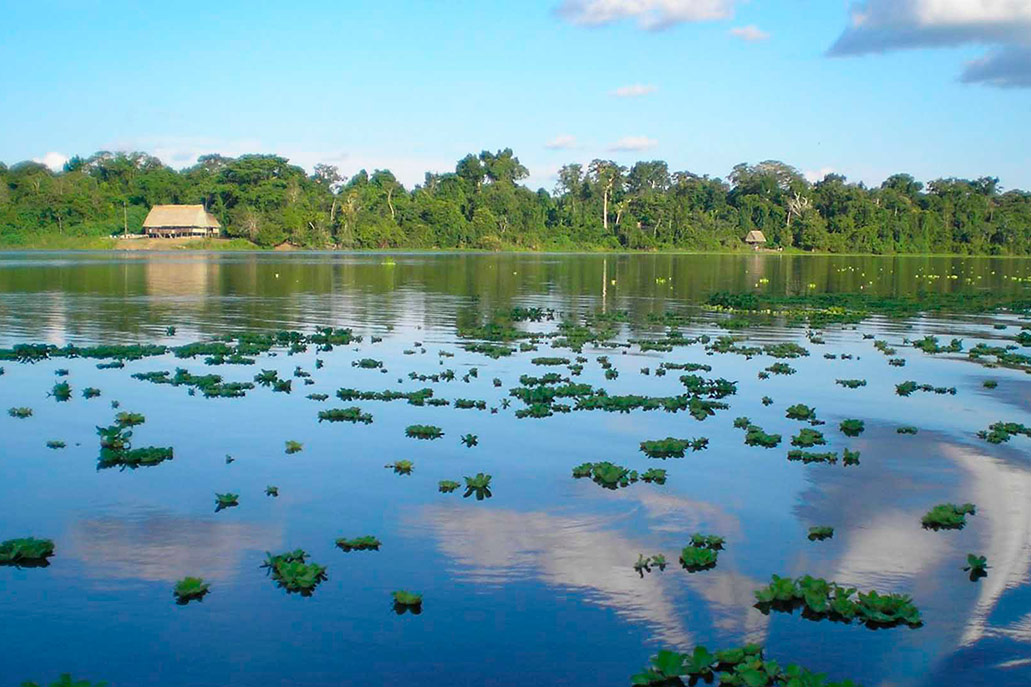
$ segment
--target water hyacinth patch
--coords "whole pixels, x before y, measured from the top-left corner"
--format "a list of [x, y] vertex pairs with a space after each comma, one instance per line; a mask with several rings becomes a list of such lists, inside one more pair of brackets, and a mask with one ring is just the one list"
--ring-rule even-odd
[[202, 601], [204, 597], [209, 593], [210, 585], [204, 582], [202, 578], [192, 577], [186, 577], [177, 582], [173, 589], [173, 593], [176, 599], [176, 603], [180, 605], [186, 605], [192, 601]]
[[327, 578], [326, 567], [307, 562], [309, 555], [300, 548], [291, 552], [286, 552], [274, 556], [270, 553], [266, 553], [266, 561], [262, 566], [277, 584], [289, 593], [298, 593], [302, 596], [307, 597], [311, 596], [319, 584]]
[[853, 451], [847, 448], [844, 448], [842, 462], [844, 466], [854, 466], [860, 464], [860, 457], [861, 453], [858, 451]]
[[785, 363], [775, 363], [764, 369], [766, 373], [777, 375], [792, 375], [796, 373], [796, 369]]
[[95, 398], [101, 396], [101, 392], [99, 389], [91, 387], [87, 387], [83, 389], [82, 396], [86, 399], [90, 399]]
[[853, 419], [846, 419], [839, 424], [839, 428], [842, 433], [849, 437], [855, 437], [860, 435], [865, 429], [865, 424], [863, 420]]
[[406, 459], [402, 459], [386, 465], [384, 467], [391, 469], [397, 474], [402, 475], [410, 475], [414, 468], [414, 463], [411, 461]]
[[46, 567], [50, 564], [48, 559], [54, 555], [55, 546], [52, 540], [29, 537], [6, 540], [0, 543], [0, 566], [28, 567]]
[[768, 406], [773, 405], [774, 401], [771, 397], [767, 396], [763, 396], [761, 400], [762, 405], [764, 406]]
[[313, 393], [306, 396], [307, 399], [316, 401], [320, 402], [328, 400], [329, 396], [328, 394], [320, 393]]
[[441, 438], [444, 434], [440, 427], [429, 425], [411, 425], [405, 428], [405, 435], [410, 438], [414, 438], [424, 440], [431, 440]]
[[946, 529], [955, 530], [962, 529], [966, 524], [966, 516], [976, 514], [976, 508], [974, 504], [968, 503], [960, 505], [946, 503], [936, 505], [922, 517], [921, 523], [924, 528], [933, 530]]
[[809, 448], [818, 445], [822, 445], [826, 444], [826, 440], [820, 431], [809, 428], [802, 428], [796, 436], [792, 437], [791, 445], [802, 448]]
[[815, 463], [836, 464], [838, 458], [836, 452], [812, 452], [797, 449], [789, 451], [787, 458], [790, 461], [800, 461], [806, 464]]
[[977, 433], [978, 437], [990, 443], [997, 444], [1008, 442], [1013, 435], [1022, 435], [1026, 437], [1031, 437], [1031, 428], [1019, 423], [1007, 422], [996, 422], [989, 426], [988, 430], [982, 430]]
[[786, 417], [790, 419], [806, 421], [813, 421], [816, 417], [815, 409], [809, 407], [804, 404], [796, 404], [786, 408]]
[[335, 545], [345, 552], [358, 551], [379, 550], [381, 543], [376, 537], [369, 535], [349, 539], [345, 538], [338, 538]]
[[492, 497], [492, 493], [490, 487], [492, 476], [481, 472], [472, 477], [466, 476], [464, 478], [466, 489], [463, 498], [475, 495], [476, 500], [479, 501]]
[[668, 437], [664, 439], [640, 442], [640, 450], [651, 458], [659, 458], [663, 459], [672, 457], [683, 458], [688, 449], [694, 452], [700, 451], [707, 448], [709, 442], [708, 438], [702, 437], [691, 439], [680, 439]]
[[969, 572], [969, 580], [976, 581], [987, 576], [987, 560], [986, 556], [980, 556], [973, 554], [967, 554], [967, 566], [962, 570]]
[[832, 538], [834, 534], [834, 528], [827, 526], [816, 526], [808, 528], [808, 539], [811, 541], [821, 541]]
[[318, 415], [318, 419], [320, 423], [324, 421], [331, 422], [349, 422], [353, 424], [361, 423], [364, 424], [370, 424], [374, 421], [371, 413], [365, 413], [358, 406], [353, 406], [348, 408], [319, 411]]
[[411, 592], [404, 590], [392, 591], [393, 608], [398, 615], [402, 615], [407, 612], [411, 612], [414, 615], [421, 613], [422, 605], [422, 594]]
[[265, 490], [266, 496], [275, 497], [279, 497], [279, 490], [277, 486], [272, 485], [268, 485]]
[[917, 391], [932, 392], [936, 394], [943, 395], [947, 394], [954, 395], [958, 392], [955, 387], [938, 387], [928, 384], [919, 384], [913, 381], [907, 381], [896, 385], [896, 394], [903, 397], [909, 397], [913, 392]]
[[[614, 490], [621, 487], [627, 487], [641, 478], [637, 471], [605, 461], [593, 463], [584, 463], [572, 469], [572, 476], [577, 479], [588, 477], [597, 484], [605, 488]], [[663, 470], [663, 479], [665, 474]]]
[[64, 402], [70, 400], [72, 393], [71, 388], [68, 382], [58, 382], [52, 388], [50, 394], [57, 402]]
[[438, 482], [438, 491], [441, 493], [451, 493], [457, 490], [461, 486], [460, 483], [452, 480], [442, 480]]
[[913, 629], [922, 625], [920, 613], [909, 596], [894, 594], [881, 594], [875, 591], [856, 594], [857, 590], [840, 586], [833, 582], [807, 575], [794, 579], [773, 575], [771, 582], [768, 586], [755, 591], [756, 607], [766, 615], [772, 610], [789, 613], [798, 608], [803, 608], [803, 617], [814, 620], [827, 618], [840, 622], [849, 623], [856, 619], [870, 628], [889, 627], [907, 625]]
[[303, 444], [294, 440], [286, 440], [285, 443], [285, 454], [291, 455], [299, 452], [303, 450]]
[[383, 362], [381, 361], [369, 358], [365, 358], [351, 362], [352, 366], [362, 369], [379, 369], [383, 368]]
[[777, 662], [766, 660], [760, 645], [750, 644], [744, 646], [711, 653], [705, 646], [697, 646], [689, 654], [662, 649], [652, 658], [648, 667], [631, 677], [631, 685], [638, 687], [670, 687], [678, 685], [714, 684], [749, 687], [856, 687], [852, 681], [828, 682], [825, 675], [812, 672], [795, 664], [789, 664], [782, 668]]
[[697, 533], [692, 536], [690, 544], [682, 549], [679, 560], [682, 566], [689, 572], [696, 572], [713, 568], [717, 564], [718, 552], [723, 548], [724, 538], [716, 536]]
[[776, 358], [792, 359], [809, 356], [809, 351], [803, 347], [792, 342], [783, 342], [781, 343], [766, 345], [762, 351], [767, 355]]
[[470, 433], [465, 435], [461, 437], [461, 443], [470, 448], [478, 445], [478, 437]]
[[835, 383], [848, 389], [855, 389], [867, 386], [867, 380], [863, 379], [837, 379]]
[[665, 569], [667, 562], [665, 556], [661, 554], [648, 557], [639, 554], [638, 560], [633, 564], [633, 569], [643, 578], [645, 572], [651, 572], [653, 565], [661, 571]]
[[900, 434], [914, 435], [918, 433], [918, 428], [913, 426], [905, 425], [897, 428], [896, 431], [899, 435]]
[[572, 362], [568, 358], [558, 357], [537, 357], [530, 360], [531, 364], [539, 366], [561, 366], [568, 365]]
[[215, 493], [216, 503], [215, 513], [227, 508], [236, 507], [239, 505], [239, 494], [229, 492], [225, 493]]
[[995, 380], [985, 380], [982, 384], [983, 388], [988, 389], [994, 389], [998, 386], [998, 382]]

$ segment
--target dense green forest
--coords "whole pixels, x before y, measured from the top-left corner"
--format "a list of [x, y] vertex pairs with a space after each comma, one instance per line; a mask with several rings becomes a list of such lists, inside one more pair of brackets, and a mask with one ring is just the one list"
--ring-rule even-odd
[[893, 175], [876, 188], [851, 183], [835, 173], [812, 185], [794, 167], [775, 161], [736, 165], [726, 180], [684, 171], [671, 173], [664, 161], [641, 161], [628, 168], [606, 160], [562, 166], [555, 189], [533, 191], [518, 183], [529, 174], [510, 149], [465, 156], [450, 174], [427, 173], [422, 184], [407, 190], [389, 170], [363, 171], [348, 179], [335, 167], [319, 164], [312, 174], [275, 155], [203, 156], [195, 166], [177, 172], [149, 154], [99, 152], [87, 158], [74, 157], [57, 173], [34, 161], [0, 166], [0, 246], [33, 246], [57, 239], [93, 238], [138, 231], [151, 205], [163, 203], [203, 204], [222, 222], [227, 234], [267, 248], [285, 242], [308, 248], [441, 248], [574, 250], [737, 250], [750, 229], [762, 230], [770, 247], [817, 251], [883, 253], [1031, 254], [1031, 193], [1014, 190], [1002, 192], [996, 178], [965, 179], [945, 178], [923, 184], [907, 174]]

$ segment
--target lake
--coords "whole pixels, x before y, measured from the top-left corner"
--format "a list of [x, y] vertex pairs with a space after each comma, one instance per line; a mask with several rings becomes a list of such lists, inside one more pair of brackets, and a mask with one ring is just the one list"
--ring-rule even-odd
[[[0, 255], [0, 349], [30, 343], [52, 345], [38, 360], [0, 360], [0, 540], [31, 536], [54, 540], [48, 567], [0, 565], [0, 674], [3, 684], [48, 683], [64, 672], [117, 687], [223, 687], [229, 685], [627, 685], [659, 650], [762, 644], [767, 658], [870, 686], [1025, 685], [1031, 682], [1031, 477], [1027, 436], [991, 443], [976, 435], [998, 421], [1031, 424], [1031, 364], [969, 355], [978, 343], [1022, 353], [1023, 312], [979, 312], [962, 304], [985, 298], [1031, 299], [1031, 260], [751, 255], [4, 253]], [[756, 607], [756, 594], [773, 576], [815, 576], [861, 591], [908, 595], [923, 624], [878, 624], [789, 608]], [[848, 293], [871, 305], [868, 315], [805, 327], [793, 313], [739, 313], [704, 307], [716, 291], [778, 299]], [[146, 417], [131, 429], [133, 447], [171, 447], [175, 458], [135, 469], [99, 468], [100, 436], [121, 411]], [[264, 564], [267, 556], [298, 549], [327, 570], [311, 594], [291, 593]], [[696, 532], [725, 538], [715, 566], [687, 570], [678, 560]], [[935, 504], [975, 504], [962, 529], [924, 528], [920, 520]], [[168, 348], [135, 357], [54, 354], [67, 346], [157, 344]], [[639, 444], [668, 437], [709, 441], [681, 457], [649, 458]], [[953, 305], [921, 314], [879, 313], [875, 304], [902, 297]], [[203, 599], [179, 605], [172, 588], [187, 575], [211, 585]], [[808, 427], [824, 437], [802, 460], [788, 460], [792, 439]], [[354, 407], [372, 416], [372, 423], [319, 421], [318, 412]], [[180, 348], [218, 338], [250, 344], [225, 355]], [[577, 466], [608, 461], [628, 471], [607, 487], [604, 467], [574, 479]], [[775, 448], [744, 444], [748, 426], [783, 436]], [[627, 399], [628, 413], [605, 404], [632, 395], [680, 406], [675, 413]], [[379, 551], [343, 551], [336, 540], [376, 536]], [[987, 556], [987, 577], [971, 580], [966, 554]], [[439, 426], [444, 436], [430, 440], [405, 436], [410, 425]], [[236, 397], [204, 397], [229, 382], [255, 384]], [[815, 408], [816, 424], [785, 417], [795, 403]], [[464, 487], [477, 472], [491, 475], [489, 494]], [[421, 593], [420, 606], [397, 606], [392, 591]], [[215, 493], [238, 494], [238, 506], [215, 510]], [[850, 437], [838, 427], [846, 419], [863, 420], [862, 433]], [[317, 327], [348, 328], [326, 346]], [[396, 400], [368, 400], [361, 392], [409, 393]], [[939, 337], [940, 353], [912, 345], [927, 336]], [[833, 538], [810, 540], [813, 526], [833, 526]], [[902, 396], [895, 386], [908, 381], [927, 386]], [[277, 371], [268, 387], [254, 381], [264, 369]], [[181, 369], [181, 384], [152, 373]], [[715, 388], [718, 378], [737, 383], [734, 394]], [[68, 401], [52, 395], [63, 381], [71, 386]], [[453, 493], [438, 490], [441, 479], [461, 483]], [[659, 554], [666, 566], [633, 567]], [[31, 408], [29, 418], [9, 416], [7, 408]], [[845, 450], [861, 452], [857, 464], [844, 465]]]

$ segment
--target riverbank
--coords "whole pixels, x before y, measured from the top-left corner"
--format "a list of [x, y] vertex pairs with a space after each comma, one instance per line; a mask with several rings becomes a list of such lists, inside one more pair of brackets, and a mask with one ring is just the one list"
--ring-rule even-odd
[[968, 258], [981, 257], [1004, 258], [1027, 258], [1031, 256], [1023, 255], [979, 255], [952, 253], [868, 253], [856, 252], [844, 253], [812, 252], [791, 248], [755, 251], [747, 246], [740, 249], [696, 250], [687, 249], [617, 250], [601, 246], [552, 247], [532, 248], [514, 246], [496, 251], [451, 247], [399, 247], [379, 249], [345, 248], [307, 248], [286, 243], [273, 247], [264, 247], [242, 238], [217, 239], [196, 237], [122, 239], [107, 237], [57, 236], [50, 235], [12, 242], [6, 241], [0, 236], [0, 252], [75, 251], [116, 251], [139, 252], [200, 251], [233, 251], [280, 252], [303, 251], [360, 253], [365, 252], [432, 253], [447, 252], [476, 254], [481, 253], [601, 254], [622, 255], [763, 255], [848, 256], [949, 257]]

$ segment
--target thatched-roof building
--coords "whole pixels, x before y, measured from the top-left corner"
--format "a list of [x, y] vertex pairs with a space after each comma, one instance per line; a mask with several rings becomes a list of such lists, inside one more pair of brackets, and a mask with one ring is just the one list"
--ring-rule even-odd
[[766, 239], [763, 233], [758, 230], [751, 230], [745, 238], [745, 242], [757, 250], [766, 244]]
[[203, 205], [156, 205], [150, 211], [143, 224], [143, 229], [148, 236], [159, 237], [199, 236], [204, 237], [218, 236], [222, 227], [213, 215], [205, 210]]

